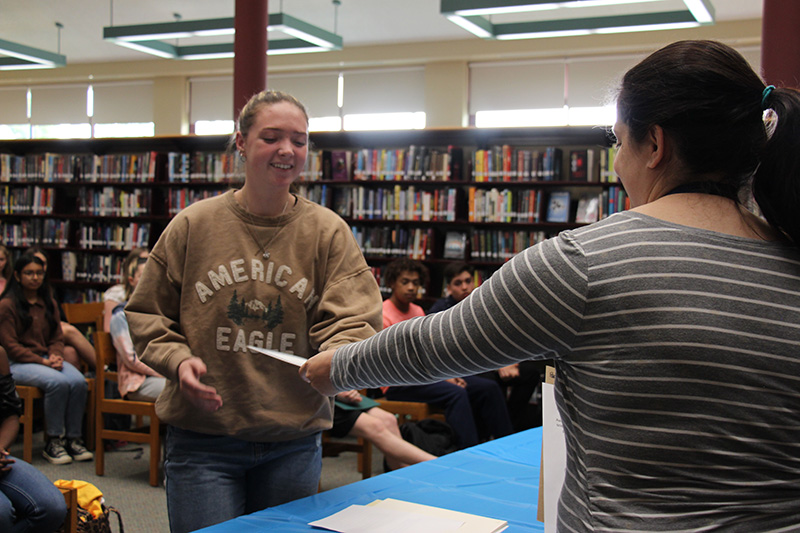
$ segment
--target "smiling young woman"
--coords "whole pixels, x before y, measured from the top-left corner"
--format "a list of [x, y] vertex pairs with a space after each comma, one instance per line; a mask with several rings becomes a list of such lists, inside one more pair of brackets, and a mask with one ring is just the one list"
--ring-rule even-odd
[[246, 176], [243, 188], [191, 205], [172, 220], [153, 249], [138, 286], [125, 310], [137, 355], [168, 380], [156, 406], [159, 418], [167, 423], [166, 456], [167, 498], [171, 532], [191, 531], [317, 492], [321, 463], [320, 433], [332, 426], [332, 403], [299, 379], [295, 367], [247, 349], [251, 345], [308, 357], [323, 349], [367, 338], [381, 328], [381, 299], [376, 282], [346, 223], [332, 211], [291, 193], [290, 187], [303, 169], [308, 149], [308, 117], [303, 105], [292, 96], [271, 90], [256, 94], [241, 111], [233, 143]]

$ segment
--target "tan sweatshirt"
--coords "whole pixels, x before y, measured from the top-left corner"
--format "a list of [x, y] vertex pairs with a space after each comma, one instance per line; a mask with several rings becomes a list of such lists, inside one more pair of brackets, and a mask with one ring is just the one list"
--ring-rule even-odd
[[[381, 299], [378, 286], [346, 223], [333, 212], [301, 197], [289, 212], [279, 217], [252, 217], [235, 201], [232, 190], [220, 196], [196, 203], [178, 214], [164, 231], [151, 254], [142, 277], [125, 310], [137, 354], [147, 364], [169, 379], [156, 405], [158, 416], [168, 424], [203, 433], [226, 435], [252, 441], [280, 441], [298, 438], [331, 427], [332, 401], [320, 395], [298, 377], [297, 367], [248, 350], [246, 345], [255, 345], [308, 357], [321, 350], [368, 338], [381, 328]], [[215, 414], [196, 409], [180, 392], [177, 377], [178, 364], [193, 355], [203, 359], [209, 370], [200, 381], [216, 388], [224, 404]], [[271, 257], [262, 258], [265, 246]]]

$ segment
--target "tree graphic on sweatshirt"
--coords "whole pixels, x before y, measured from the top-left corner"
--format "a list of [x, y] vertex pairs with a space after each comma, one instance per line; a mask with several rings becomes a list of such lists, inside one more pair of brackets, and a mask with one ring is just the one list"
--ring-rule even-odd
[[273, 329], [282, 323], [284, 318], [284, 312], [280, 295], [275, 302], [271, 301], [266, 305], [257, 299], [247, 302], [245, 298], [239, 298], [236, 289], [229, 302], [228, 307], [227, 317], [233, 321], [236, 325], [241, 326], [246, 319], [265, 321], [268, 329]]

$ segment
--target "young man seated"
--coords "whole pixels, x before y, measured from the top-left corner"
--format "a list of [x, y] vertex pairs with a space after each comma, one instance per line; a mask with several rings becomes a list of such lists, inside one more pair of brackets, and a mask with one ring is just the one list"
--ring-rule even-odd
[[[498, 438], [512, 433], [513, 429], [500, 387], [492, 380], [474, 376], [461, 377], [426, 385], [396, 386], [385, 388], [384, 393], [389, 400], [425, 402], [444, 409], [446, 421], [452, 426], [458, 436], [460, 447], [468, 447], [490, 438]], [[391, 289], [391, 295], [383, 304], [384, 329], [405, 320], [425, 315], [422, 308], [414, 303], [421, 287], [427, 283], [428, 275], [426, 267], [418, 261], [405, 258], [393, 261], [387, 265], [384, 275], [385, 285]]]
[[[507, 406], [514, 430], [519, 431], [541, 425], [541, 407], [538, 401], [531, 403], [531, 399], [542, 379], [546, 362], [540, 361], [523, 361], [497, 370], [480, 374], [480, 376], [495, 381], [503, 390], [507, 399]], [[444, 270], [447, 295], [433, 304], [427, 314], [431, 314], [451, 308], [465, 299], [470, 295], [475, 287], [475, 271], [472, 266], [464, 262], [455, 262], [447, 265]]]

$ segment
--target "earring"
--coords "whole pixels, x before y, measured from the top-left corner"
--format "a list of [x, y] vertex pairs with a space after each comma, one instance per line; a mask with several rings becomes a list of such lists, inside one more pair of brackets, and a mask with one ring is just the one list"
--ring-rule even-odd
[[246, 162], [246, 156], [244, 152], [245, 151], [240, 151], [239, 154], [240, 159], [242, 162]]

